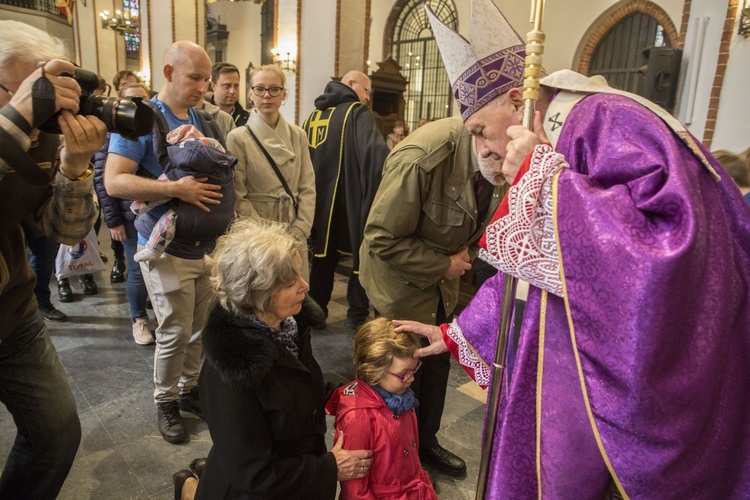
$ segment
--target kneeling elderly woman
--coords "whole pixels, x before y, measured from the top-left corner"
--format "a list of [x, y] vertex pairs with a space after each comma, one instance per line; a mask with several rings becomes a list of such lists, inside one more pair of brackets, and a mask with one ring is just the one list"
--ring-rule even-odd
[[309, 287], [300, 274], [302, 247], [282, 224], [258, 219], [239, 219], [218, 241], [215, 251], [206, 258], [211, 271], [211, 282], [218, 300], [203, 331], [204, 362], [199, 381], [200, 398], [213, 443], [198, 485], [197, 498], [334, 499], [337, 482], [366, 476], [371, 463], [371, 451], [342, 449], [342, 439], [327, 453], [324, 438], [326, 427], [324, 405], [326, 396], [321, 368], [312, 354], [310, 327], [323, 321], [322, 310], [304, 294]]

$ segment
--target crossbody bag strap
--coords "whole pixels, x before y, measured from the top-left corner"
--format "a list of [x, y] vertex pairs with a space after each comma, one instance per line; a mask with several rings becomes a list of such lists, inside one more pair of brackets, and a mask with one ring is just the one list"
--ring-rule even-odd
[[258, 146], [260, 150], [269, 162], [287, 194], [289, 195], [292, 200], [295, 212], [295, 216], [298, 211], [298, 203], [281, 172], [275, 162], [267, 151], [263, 146], [248, 124], [246, 127], [250, 134], [253, 138]]

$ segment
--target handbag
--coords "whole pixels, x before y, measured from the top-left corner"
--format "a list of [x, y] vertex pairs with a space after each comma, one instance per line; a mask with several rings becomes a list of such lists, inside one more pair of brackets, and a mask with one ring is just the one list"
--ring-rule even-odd
[[282, 185], [284, 189], [289, 196], [291, 198], [296, 216], [298, 212], [298, 201], [294, 196], [286, 181], [275, 162], [267, 151], [263, 146], [248, 124], [246, 126], [250, 134], [253, 138], [261, 151], [269, 162]]
[[106, 268], [99, 254], [97, 237], [93, 227], [84, 239], [77, 244], [72, 246], [61, 244], [56, 257], [56, 276], [58, 280], [75, 276], [105, 271]]

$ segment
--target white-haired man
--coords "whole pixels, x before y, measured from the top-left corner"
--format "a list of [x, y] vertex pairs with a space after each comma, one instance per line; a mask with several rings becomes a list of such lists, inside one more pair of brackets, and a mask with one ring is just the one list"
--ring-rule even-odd
[[449, 350], [479, 383], [487, 386], [496, 343], [505, 272], [531, 283], [517, 343], [510, 341], [499, 416], [493, 443], [486, 498], [602, 498], [606, 493], [641, 498], [743, 498], [750, 489], [750, 279], [750, 210], [718, 162], [669, 114], [642, 98], [610, 88], [600, 78], [591, 80], [566, 70], [544, 78], [533, 132], [521, 127], [524, 45], [491, 0], [473, 0], [470, 41], [456, 35], [427, 10], [467, 128], [477, 138], [480, 154], [504, 160], [504, 174], [513, 185], [486, 232], [484, 257], [502, 272], [489, 279], [454, 323], [437, 328], [408, 324], [403, 327], [429, 335], [432, 344], [420, 354]]
[[[93, 191], [93, 168], [88, 161], [105, 140], [107, 127], [97, 118], [77, 115], [81, 90], [77, 82], [68, 76], [75, 72], [74, 64], [60, 59], [66, 56], [63, 42], [38, 29], [17, 21], [0, 21], [0, 132], [0, 270], [0, 399], [11, 414], [17, 427], [17, 435], [0, 478], [0, 498], [55, 498], [67, 476], [77, 451], [81, 434], [75, 401], [45, 324], [37, 309], [37, 302], [33, 293], [35, 278], [28, 261], [21, 221], [30, 217], [41, 232], [57, 241], [71, 245], [79, 242], [92, 227], [98, 213]], [[39, 132], [36, 128], [62, 109], [57, 120], [66, 143], [58, 152], [59, 135]]]

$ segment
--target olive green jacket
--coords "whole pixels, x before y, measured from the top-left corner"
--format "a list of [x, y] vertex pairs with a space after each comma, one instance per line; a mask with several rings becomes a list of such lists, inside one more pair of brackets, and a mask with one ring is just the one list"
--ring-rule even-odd
[[471, 139], [460, 118], [447, 118], [421, 127], [398, 144], [386, 160], [381, 183], [369, 214], [360, 251], [360, 281], [373, 305], [384, 315], [393, 319], [409, 319], [435, 324], [439, 302], [441, 298], [447, 315], [451, 314], [458, 301], [459, 279], [447, 281], [442, 277], [450, 266], [450, 255], [469, 245], [472, 260], [477, 255], [476, 243], [499, 204], [501, 188], [495, 187], [485, 221], [478, 222], [476, 196], [474, 190]]

